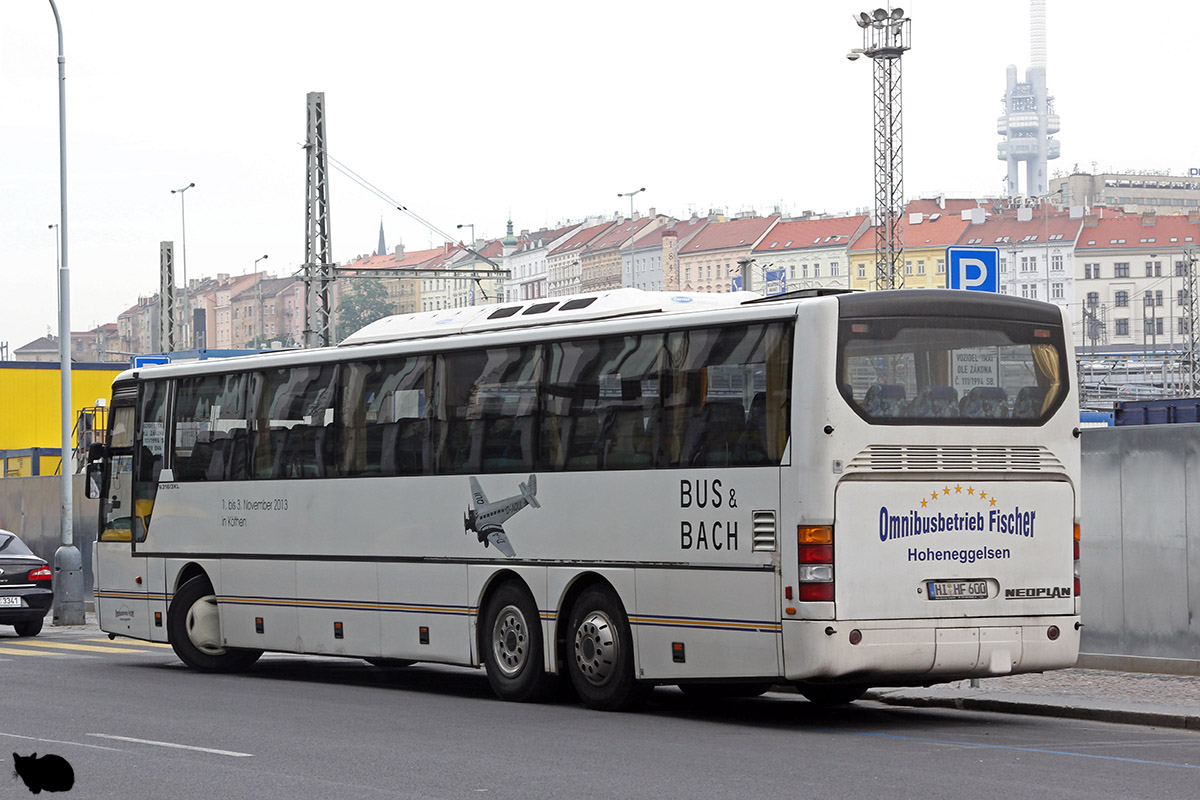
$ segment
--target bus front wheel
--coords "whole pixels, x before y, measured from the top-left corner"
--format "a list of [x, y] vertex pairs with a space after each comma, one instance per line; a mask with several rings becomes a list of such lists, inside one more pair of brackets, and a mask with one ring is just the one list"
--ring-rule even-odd
[[187, 580], [173, 596], [168, 611], [168, 639], [176, 655], [188, 666], [201, 672], [235, 672], [248, 668], [262, 655], [260, 650], [224, 648], [220, 630], [220, 621], [215, 594], [207, 576], [198, 576]]
[[582, 703], [597, 710], [618, 711], [634, 707], [647, 697], [649, 688], [638, 683], [635, 678], [632, 638], [627, 616], [620, 601], [609, 588], [593, 587], [584, 591], [574, 604], [569, 623], [567, 667], [574, 687]]
[[536, 702], [548, 698], [554, 687], [555, 677], [545, 672], [544, 647], [540, 615], [533, 599], [523, 587], [511, 581], [501, 585], [489, 599], [483, 623], [482, 655], [489, 683], [497, 696], [504, 700], [519, 702]]

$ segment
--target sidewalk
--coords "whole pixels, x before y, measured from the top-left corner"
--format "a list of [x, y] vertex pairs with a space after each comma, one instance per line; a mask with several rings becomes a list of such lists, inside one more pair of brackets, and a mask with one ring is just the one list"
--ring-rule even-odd
[[1039, 674], [1029, 674], [979, 679], [979, 688], [972, 688], [968, 680], [924, 688], [876, 688], [865, 696], [887, 704], [918, 707], [940, 707], [1061, 717], [1099, 721], [1200, 730], [1200, 677], [1074, 668]]

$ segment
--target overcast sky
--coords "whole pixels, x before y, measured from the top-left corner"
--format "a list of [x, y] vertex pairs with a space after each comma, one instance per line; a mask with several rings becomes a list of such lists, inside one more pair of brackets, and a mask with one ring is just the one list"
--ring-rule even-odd
[[[188, 277], [252, 271], [255, 258], [276, 275], [296, 271], [304, 256], [306, 93], [325, 91], [330, 154], [445, 231], [472, 222], [479, 237], [499, 237], [510, 214], [518, 231], [630, 208], [617, 194], [645, 186], [636, 206], [681, 216], [710, 209], [841, 212], [873, 205], [871, 63], [844, 58], [862, 39], [851, 13], [875, 7], [845, 0], [702, 2], [332, 2], [210, 0], [206, 3], [58, 0], [64, 26], [67, 80], [69, 255], [74, 331], [101, 325], [158, 288], [159, 241], [181, 241], [181, 202], [170, 190], [196, 182], [186, 195]], [[1048, 83], [1062, 121], [1062, 155], [1050, 170], [1162, 169], [1181, 175], [1200, 162], [1194, 143], [1199, 104], [1184, 91], [1196, 70], [1192, 3], [1146, 0], [1132, 13], [1129, 3], [1048, 1]], [[1006, 65], [1016, 64], [1022, 80], [1029, 61], [1029, 0], [919, 0], [902, 4], [912, 18], [913, 49], [903, 57], [905, 195], [997, 196], [1006, 168], [995, 156]], [[0, 6], [0, 247], [5, 279], [0, 294], [0, 341], [14, 348], [57, 328], [54, 232], [47, 226], [59, 220], [57, 68], [54, 18], [47, 0], [6, 0]], [[332, 243], [339, 263], [375, 249], [381, 217], [390, 249], [402, 241], [408, 251], [441, 245], [441, 239], [335, 171], [331, 181]]]

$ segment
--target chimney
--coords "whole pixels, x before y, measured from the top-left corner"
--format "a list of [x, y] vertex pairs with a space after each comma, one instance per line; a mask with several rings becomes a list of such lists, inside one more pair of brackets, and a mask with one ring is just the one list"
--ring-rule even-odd
[[1098, 225], [1099, 217], [1093, 213], [1088, 213], [1083, 216], [1083, 227], [1095, 227]]
[[1156, 211], [1152, 210], [1142, 212], [1141, 217], [1141, 224], [1144, 226], [1152, 226], [1156, 225], [1156, 218], [1157, 216]]
[[1200, 222], [1200, 211], [1193, 210], [1188, 212], [1187, 219], [1188, 217], [1188, 222]]
[[403, 243], [399, 243], [401, 244], [397, 244], [394, 250], [394, 254], [397, 259], [403, 259], [405, 255]]

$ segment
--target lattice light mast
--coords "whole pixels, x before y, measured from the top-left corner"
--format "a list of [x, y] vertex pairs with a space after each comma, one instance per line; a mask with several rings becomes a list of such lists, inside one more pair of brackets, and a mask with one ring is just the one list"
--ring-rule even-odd
[[1197, 296], [1197, 278], [1196, 273], [1197, 255], [1190, 250], [1184, 253], [1185, 274], [1184, 307], [1187, 328], [1186, 337], [1186, 351], [1183, 356], [1183, 364], [1186, 377], [1186, 389], [1188, 397], [1196, 397], [1200, 392], [1200, 353], [1197, 348], [1200, 343], [1200, 333], [1196, 330], [1200, 321], [1200, 300]]
[[873, 59], [875, 203], [875, 221], [876, 289], [888, 289], [904, 287], [901, 266], [904, 246], [902, 222], [904, 209], [903, 186], [901, 56], [911, 45], [910, 18], [906, 17], [902, 8], [887, 9], [878, 8], [871, 12], [862, 12], [854, 18], [863, 33], [863, 46], [852, 50], [847, 56], [852, 61], [863, 55]]
[[325, 98], [323, 92], [310, 92], [307, 96], [307, 130], [305, 147], [307, 163], [306, 230], [306, 254], [303, 268], [305, 295], [305, 318], [304, 347], [321, 347], [333, 344], [330, 299], [330, 288], [335, 276], [331, 244], [327, 145], [325, 125]]

